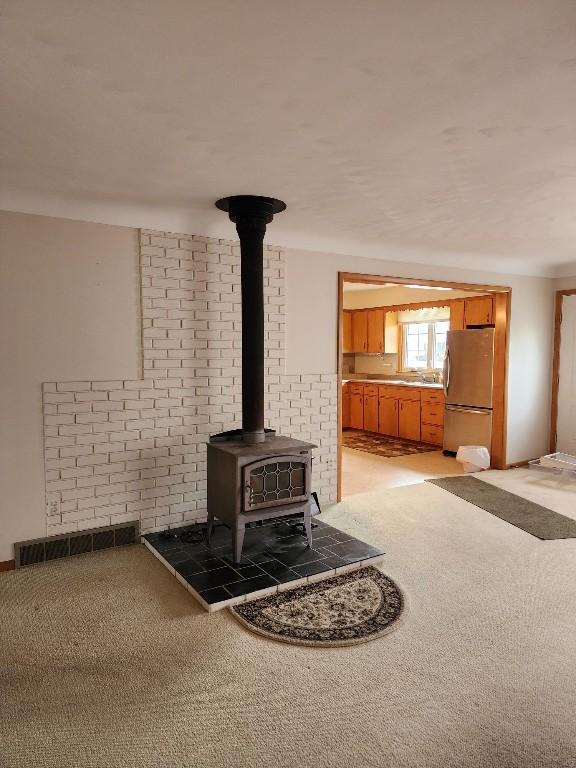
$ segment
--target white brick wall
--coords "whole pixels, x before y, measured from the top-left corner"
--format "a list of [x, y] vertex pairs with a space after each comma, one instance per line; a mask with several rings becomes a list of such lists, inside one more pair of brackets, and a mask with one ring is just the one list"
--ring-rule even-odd
[[[50, 382], [43, 385], [47, 517], [47, 534], [52, 534], [139, 519], [143, 530], [159, 529], [186, 521], [206, 518], [206, 441], [209, 435], [240, 426], [241, 398], [241, 325], [239, 245], [235, 242], [145, 230], [141, 232], [142, 331], [144, 379], [135, 381]], [[265, 247], [266, 399], [267, 424], [281, 433], [316, 443], [313, 484], [324, 504], [335, 500], [336, 490], [336, 376], [320, 374], [285, 376], [284, 262], [280, 250]]]

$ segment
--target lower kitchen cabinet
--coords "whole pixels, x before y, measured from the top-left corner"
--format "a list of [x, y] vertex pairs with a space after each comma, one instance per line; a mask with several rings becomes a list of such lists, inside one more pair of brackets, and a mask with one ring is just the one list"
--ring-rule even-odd
[[349, 425], [351, 428], [360, 430], [364, 429], [364, 398], [362, 390], [360, 392], [352, 390], [350, 396], [350, 418]]
[[419, 400], [400, 400], [398, 424], [398, 433], [399, 437], [410, 440], [417, 441], [421, 440], [421, 405]]
[[383, 434], [391, 436], [397, 437], [399, 428], [398, 419], [398, 399], [387, 397], [379, 397], [378, 427], [378, 431]]
[[342, 427], [368, 431], [415, 441], [422, 441], [435, 445], [441, 446], [443, 441], [444, 396], [441, 390], [398, 386], [348, 382], [342, 388]]
[[364, 430], [374, 432], [378, 432], [378, 396], [375, 394], [364, 396]]
[[443, 442], [443, 426], [424, 424], [421, 425], [421, 441], [434, 445], [442, 446]]
[[348, 385], [344, 385], [342, 389], [342, 428], [346, 429], [350, 427], [350, 390]]

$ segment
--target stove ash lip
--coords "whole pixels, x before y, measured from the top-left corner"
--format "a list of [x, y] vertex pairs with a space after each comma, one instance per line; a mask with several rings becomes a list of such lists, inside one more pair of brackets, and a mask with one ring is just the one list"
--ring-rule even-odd
[[218, 199], [214, 204], [218, 209], [228, 213], [230, 220], [235, 223], [240, 243], [241, 265], [242, 357], [242, 428], [231, 439], [237, 439], [238, 435], [247, 445], [266, 442], [267, 432], [264, 426], [264, 376], [265, 372], [264, 321], [263, 242], [267, 224], [271, 222], [275, 214], [284, 211], [287, 206], [283, 201], [269, 197], [250, 195], [236, 195]]

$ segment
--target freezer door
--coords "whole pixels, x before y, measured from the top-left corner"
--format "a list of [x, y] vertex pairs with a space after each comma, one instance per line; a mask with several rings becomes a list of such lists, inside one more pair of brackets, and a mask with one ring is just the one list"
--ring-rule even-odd
[[447, 347], [444, 371], [444, 388], [447, 403], [480, 408], [492, 408], [492, 401], [494, 329], [485, 329], [454, 331], [447, 332]]
[[444, 450], [456, 452], [461, 445], [474, 445], [485, 446], [490, 452], [491, 448], [492, 414], [492, 409], [485, 409], [471, 408], [447, 405], [445, 410], [444, 431], [444, 441], [443, 446]]

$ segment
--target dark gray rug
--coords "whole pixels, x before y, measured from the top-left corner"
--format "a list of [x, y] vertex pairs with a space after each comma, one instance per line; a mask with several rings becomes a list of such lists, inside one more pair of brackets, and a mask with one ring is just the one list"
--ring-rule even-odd
[[370, 565], [353, 572], [279, 593], [251, 602], [240, 604], [229, 609], [236, 618], [249, 629], [272, 639], [294, 644], [312, 646], [343, 646], [361, 643], [381, 637], [396, 627], [404, 607], [404, 599], [399, 587], [388, 577]]
[[576, 538], [576, 521], [517, 495], [480, 480], [475, 477], [455, 476], [428, 480], [428, 481], [540, 539], [545, 540]]

